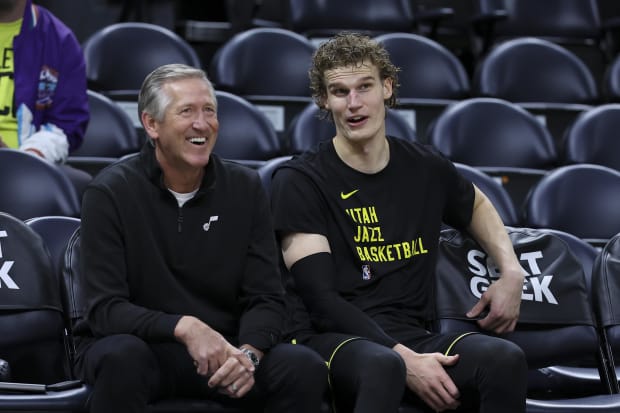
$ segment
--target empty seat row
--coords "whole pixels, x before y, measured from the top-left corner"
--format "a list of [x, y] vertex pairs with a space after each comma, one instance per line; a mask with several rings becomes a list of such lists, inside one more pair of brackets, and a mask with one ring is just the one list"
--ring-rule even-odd
[[[598, 70], [617, 49], [617, 17], [620, 13], [611, 0], [550, 0], [542, 2], [535, 0], [475, 0], [463, 2], [412, 0], [391, 0], [376, 2], [371, 0], [327, 2], [320, 0], [264, 0], [256, 5], [247, 4], [247, 20], [243, 27], [280, 27], [296, 32], [316, 42], [343, 30], [351, 30], [363, 32], [372, 36], [398, 31], [422, 34], [450, 46], [466, 60], [473, 60], [486, 53], [493, 45], [510, 38], [526, 36], [543, 37], [571, 48], [583, 55], [594, 70]], [[231, 16], [233, 23], [239, 16]]]
[[614, 131], [618, 127], [620, 106], [613, 104], [602, 105], [581, 113], [565, 132], [560, 142], [555, 141], [546, 127], [532, 114], [521, 107], [506, 101], [492, 98], [474, 98], [464, 100], [447, 107], [427, 131], [427, 141], [453, 161], [475, 166], [498, 178], [509, 191], [517, 205], [521, 205], [530, 188], [549, 170], [561, 165], [581, 163], [589, 163], [603, 165], [620, 171], [620, 141], [616, 139]]
[[[568, 123], [589, 105], [608, 101], [620, 96], [618, 62], [610, 63], [605, 86], [601, 85], [581, 59], [567, 49], [548, 40], [530, 37], [513, 39], [498, 45], [479, 61], [474, 76], [470, 77], [463, 65], [449, 49], [433, 40], [416, 34], [391, 32], [376, 37], [386, 48], [401, 71], [400, 109], [409, 109], [412, 126], [423, 134], [428, 124], [449, 102], [471, 96], [491, 96], [517, 102], [547, 119], [547, 125], [557, 139]], [[265, 113], [282, 139], [290, 122], [310, 101], [307, 73], [316, 45], [300, 34], [280, 28], [257, 28], [238, 33], [222, 45], [206, 68], [217, 89], [234, 93], [253, 103]], [[119, 23], [101, 29], [85, 41], [83, 45], [90, 88], [133, 108], [143, 78], [158, 65], [174, 62], [200, 66], [200, 58], [186, 41], [171, 31], [158, 26], [144, 23]], [[123, 71], [110, 62], [123, 61]], [[135, 125], [140, 122], [134, 117]]]
[[[518, 103], [548, 119], [548, 125], [554, 134], [560, 133], [577, 114], [592, 105], [611, 100], [613, 81], [607, 79], [605, 89], [600, 85], [583, 61], [568, 49], [547, 40], [536, 38], [518, 38], [499, 44], [480, 61], [471, 80], [461, 62], [446, 48], [433, 40], [411, 33], [390, 33], [376, 37], [390, 53], [395, 64], [401, 68], [399, 98], [401, 109], [413, 109], [416, 113], [416, 129], [424, 132], [429, 117], [437, 114], [450, 102], [472, 96], [496, 97]], [[309, 98], [307, 73], [314, 48], [308, 41], [297, 34], [281, 29], [253, 29], [238, 34], [225, 43], [214, 56], [208, 71], [216, 87], [237, 94], [258, 105], [266, 107], [278, 132], [282, 131]], [[278, 57], [283, 57], [287, 64], [281, 65]], [[614, 76], [614, 70], [609, 70], [609, 76]]]

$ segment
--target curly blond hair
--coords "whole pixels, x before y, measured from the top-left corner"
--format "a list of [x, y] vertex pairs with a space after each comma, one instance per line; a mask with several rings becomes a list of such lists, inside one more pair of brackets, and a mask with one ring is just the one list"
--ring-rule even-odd
[[370, 61], [378, 68], [380, 77], [383, 81], [388, 78], [392, 79], [392, 96], [385, 100], [385, 106], [390, 107], [395, 107], [398, 87], [398, 72], [401, 70], [392, 63], [389, 54], [382, 45], [365, 35], [353, 32], [341, 32], [320, 45], [313, 55], [312, 65], [309, 71], [310, 83], [313, 99], [322, 111], [326, 111], [323, 106], [327, 95], [325, 79], [325, 72], [336, 68], [360, 64], [364, 61]]

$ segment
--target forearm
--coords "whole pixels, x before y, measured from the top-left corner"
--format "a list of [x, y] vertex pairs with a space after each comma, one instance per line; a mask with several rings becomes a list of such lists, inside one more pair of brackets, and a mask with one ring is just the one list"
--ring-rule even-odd
[[158, 311], [154, 311], [131, 303], [127, 301], [120, 301], [116, 299], [107, 299], [103, 298], [88, 309], [87, 317], [89, 324], [94, 333], [104, 336], [114, 334], [130, 334], [135, 335], [147, 341], [173, 340], [174, 327], [182, 316], [178, 315], [166, 314]]
[[477, 318], [487, 307], [490, 311], [484, 318], [478, 321], [478, 325], [484, 329], [493, 331], [497, 334], [503, 334], [514, 330], [518, 321], [524, 278], [524, 272], [514, 252], [514, 248], [503, 224], [494, 208], [486, 197], [476, 189], [476, 202], [469, 230], [471, 234], [488, 254], [490, 259], [497, 267], [501, 277], [491, 285], [467, 314], [468, 317]]
[[523, 280], [524, 275], [523, 271], [515, 254], [513, 246], [503, 223], [497, 212], [489, 200], [476, 187], [476, 198], [471, 221], [468, 230], [473, 237], [492, 259], [501, 271], [502, 276], [513, 277]]
[[317, 253], [306, 257], [296, 262], [291, 268], [291, 273], [294, 277], [297, 290], [308, 310], [314, 323], [323, 331], [334, 331], [364, 337], [392, 348], [396, 343], [373, 319], [357, 307], [340, 296], [331, 285], [330, 281], [333, 276], [331, 257], [330, 253]]
[[186, 315], [180, 317], [174, 328], [174, 337], [180, 342], [186, 345], [190, 342], [194, 334], [200, 329], [211, 329], [208, 325], [195, 317]]

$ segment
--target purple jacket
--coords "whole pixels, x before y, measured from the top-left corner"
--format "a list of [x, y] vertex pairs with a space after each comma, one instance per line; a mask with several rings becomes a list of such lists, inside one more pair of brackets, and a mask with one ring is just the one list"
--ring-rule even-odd
[[70, 151], [80, 146], [89, 120], [89, 114], [85, 62], [81, 47], [72, 31], [63, 23], [45, 8], [32, 4], [32, 0], [27, 0], [21, 31], [14, 39], [14, 60], [15, 108], [24, 102], [33, 114], [33, 122], [38, 131], [41, 124], [51, 123], [63, 130], [67, 137]]

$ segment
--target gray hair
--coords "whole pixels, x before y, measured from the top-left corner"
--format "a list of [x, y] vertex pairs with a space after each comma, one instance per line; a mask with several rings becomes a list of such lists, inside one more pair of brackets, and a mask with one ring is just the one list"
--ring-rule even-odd
[[167, 107], [170, 103], [170, 97], [167, 93], [163, 92], [163, 87], [167, 82], [195, 78], [204, 80], [208, 87], [217, 107], [217, 102], [214, 87], [204, 71], [201, 69], [183, 64], [168, 64], [159, 67], [151, 72], [145, 79], [142, 84], [138, 99], [138, 114], [140, 118], [142, 113], [146, 112], [158, 121], [162, 121]]

